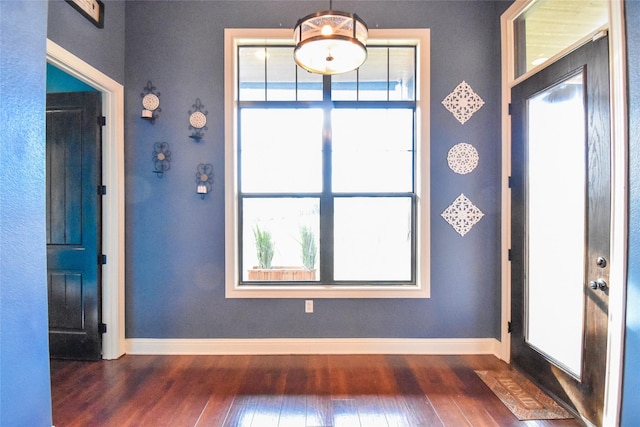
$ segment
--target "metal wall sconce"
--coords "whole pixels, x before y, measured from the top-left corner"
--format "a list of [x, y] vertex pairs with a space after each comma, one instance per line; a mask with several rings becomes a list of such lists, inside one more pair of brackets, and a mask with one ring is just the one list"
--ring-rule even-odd
[[207, 120], [206, 116], [208, 113], [208, 111], [202, 111], [204, 106], [201, 102], [199, 98], [197, 98], [195, 104], [192, 105], [193, 111], [189, 110], [189, 129], [194, 131], [189, 137], [193, 139], [198, 142], [202, 139], [203, 135], [203, 131], [208, 129], [206, 125]]
[[156, 173], [158, 178], [162, 178], [164, 173], [165, 172], [170, 169], [171, 153], [169, 149], [169, 144], [166, 142], [156, 142], [154, 145], [154, 150], [152, 159], [154, 163], [154, 173]]
[[197, 189], [197, 194], [200, 194], [202, 200], [206, 195], [212, 190], [213, 178], [213, 169], [211, 164], [199, 164], [197, 168], [196, 179]]
[[158, 116], [157, 113], [161, 111], [159, 98], [160, 94], [159, 92], [155, 92], [156, 88], [153, 85], [151, 81], [148, 81], [146, 86], [141, 94], [143, 109], [141, 115], [142, 118], [149, 121], [153, 124], [155, 120]]

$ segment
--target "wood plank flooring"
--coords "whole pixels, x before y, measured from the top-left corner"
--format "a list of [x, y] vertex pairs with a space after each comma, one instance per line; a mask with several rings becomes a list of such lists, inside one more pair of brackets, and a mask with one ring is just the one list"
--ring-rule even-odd
[[82, 362], [51, 360], [53, 420], [56, 427], [139, 426], [203, 427], [208, 426], [235, 427], [352, 427], [489, 426], [566, 427], [583, 425], [576, 420], [538, 421], [521, 422], [502, 404], [475, 374], [476, 369], [509, 369], [506, 364], [492, 356], [346, 355], [227, 356], [126, 356], [114, 361]]

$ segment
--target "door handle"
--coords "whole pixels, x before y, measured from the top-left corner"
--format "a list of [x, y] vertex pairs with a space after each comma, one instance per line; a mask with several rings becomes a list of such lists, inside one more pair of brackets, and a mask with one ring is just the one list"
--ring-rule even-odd
[[599, 289], [604, 291], [607, 290], [608, 286], [607, 282], [603, 279], [599, 279], [594, 281], [590, 281], [589, 286], [590, 284], [591, 289], [595, 290]]

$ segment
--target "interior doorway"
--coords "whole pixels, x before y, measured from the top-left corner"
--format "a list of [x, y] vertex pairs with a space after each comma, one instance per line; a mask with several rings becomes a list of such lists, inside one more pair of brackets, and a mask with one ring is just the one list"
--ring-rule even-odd
[[107, 326], [102, 338], [102, 359], [116, 359], [125, 353], [124, 314], [124, 297], [125, 279], [124, 268], [125, 258], [124, 241], [125, 237], [124, 210], [124, 87], [120, 84], [55, 43], [47, 39], [47, 62], [101, 92], [103, 114], [106, 118], [106, 123], [103, 129], [103, 164], [102, 181], [106, 188], [107, 193], [103, 198], [103, 253], [107, 256], [107, 261], [102, 270], [103, 293], [102, 310], [102, 322]]

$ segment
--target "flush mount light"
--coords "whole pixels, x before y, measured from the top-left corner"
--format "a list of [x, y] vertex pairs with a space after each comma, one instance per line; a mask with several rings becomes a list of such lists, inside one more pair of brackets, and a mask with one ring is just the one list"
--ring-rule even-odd
[[[366, 25], [356, 14], [329, 10], [309, 15], [299, 20], [294, 28], [294, 40], [296, 44], [294, 51], [295, 62], [301, 67], [313, 73], [324, 74], [339, 74], [354, 70], [361, 66], [367, 58], [366, 44], [368, 36], [368, 29]], [[330, 1], [330, 10], [333, 5]]]

